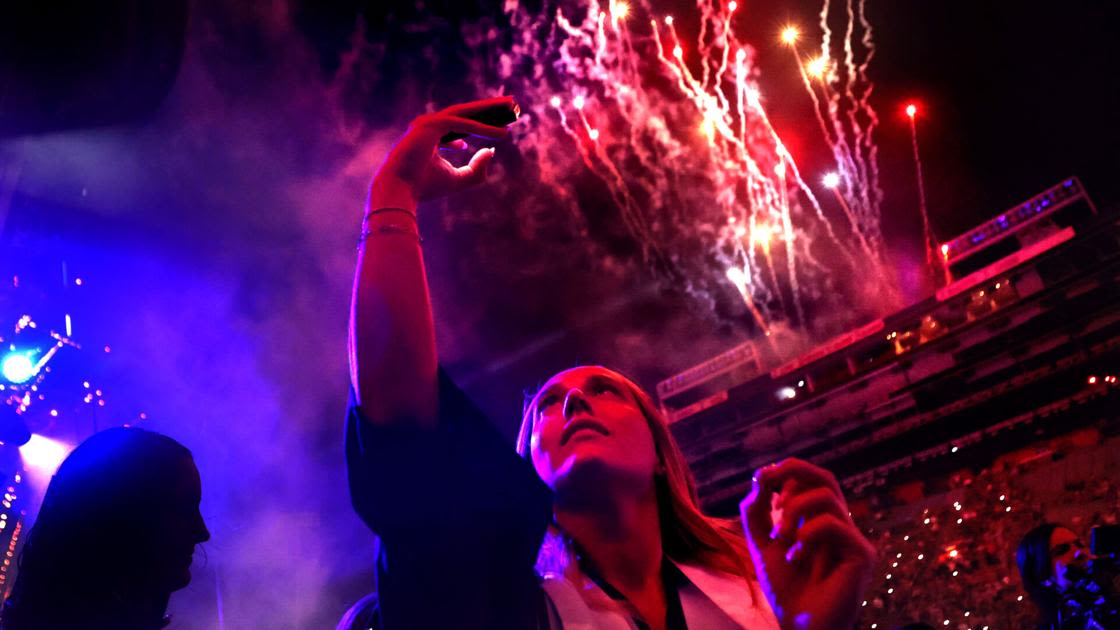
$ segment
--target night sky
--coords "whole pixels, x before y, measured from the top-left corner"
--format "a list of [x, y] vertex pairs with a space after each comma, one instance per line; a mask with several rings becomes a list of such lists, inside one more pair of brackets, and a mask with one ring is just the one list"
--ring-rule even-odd
[[[151, 427], [177, 437], [194, 450], [204, 479], [204, 511], [215, 534], [192, 586], [172, 600], [178, 628], [213, 627], [215, 591], [223, 594], [227, 627], [255, 627], [267, 609], [272, 627], [325, 627], [369, 585], [372, 539], [349, 510], [341, 458], [342, 416], [346, 397], [345, 334], [355, 240], [369, 176], [406, 122], [429, 103], [440, 106], [482, 95], [468, 75], [474, 50], [463, 42], [462, 24], [485, 22], [503, 29], [500, 3], [288, 2], [250, 8], [203, 0], [191, 4], [181, 62], [160, 102], [106, 124], [0, 137], [0, 190], [12, 198], [0, 221], [0, 267], [45, 287], [41, 293], [6, 291], [0, 298], [4, 318], [39, 308], [46, 320], [62, 308], [76, 314], [75, 338], [113, 345], [112, 359], [75, 354], [67, 369], [104, 377], [123, 413], [148, 412]], [[1120, 202], [1120, 133], [1116, 38], [1120, 9], [1112, 2], [1015, 3], [867, 0], [878, 49], [870, 68], [881, 125], [877, 134], [885, 193], [883, 225], [890, 254], [902, 270], [923, 258], [909, 129], [901, 108], [911, 99], [920, 103], [919, 130], [933, 231], [943, 241], [1073, 174], [1080, 176], [1100, 208]], [[660, 379], [746, 340], [754, 331], [742, 315], [696, 298], [647, 268], [607, 214], [589, 212], [582, 220], [549, 211], [549, 199], [510, 208], [480, 189], [421, 210], [443, 363], [509, 437], [515, 432], [523, 394], [561, 368], [592, 362], [617, 367], [651, 388]], [[781, 26], [794, 21], [812, 38], [819, 3], [748, 3], [736, 17], [736, 30], [756, 47], [766, 108], [806, 174], [822, 172], [827, 158], [790, 54], [776, 40]], [[52, 289], [60, 262], [88, 280], [80, 291]], [[516, 147], [498, 145], [498, 176], [523, 172]], [[80, 439], [90, 427], [55, 424], [61, 438]], [[656, 2], [657, 10], [686, 15], [687, 9]], [[933, 287], [917, 286], [908, 295], [917, 300]], [[97, 119], [77, 110], [67, 120]]]

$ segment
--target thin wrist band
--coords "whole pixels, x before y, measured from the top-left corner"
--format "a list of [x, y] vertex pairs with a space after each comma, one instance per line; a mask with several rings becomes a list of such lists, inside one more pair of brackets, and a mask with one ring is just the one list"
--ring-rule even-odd
[[372, 210], [365, 215], [363, 222], [367, 221], [375, 215], [394, 212], [403, 213], [409, 216], [413, 221], [417, 221], [417, 216], [415, 212], [403, 208], [393, 207], [385, 207]]
[[380, 236], [394, 234], [407, 235], [415, 238], [418, 243], [422, 243], [423, 239], [418, 232], [407, 228], [393, 225], [384, 225], [373, 229], [367, 228], [363, 230], [358, 240], [358, 248], [360, 248], [368, 238], [375, 236]]

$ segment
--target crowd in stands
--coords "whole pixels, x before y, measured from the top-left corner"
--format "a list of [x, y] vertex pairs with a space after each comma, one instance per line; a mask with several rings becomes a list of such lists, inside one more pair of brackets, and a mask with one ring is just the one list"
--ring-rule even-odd
[[[864, 603], [860, 627], [876, 630], [898, 628], [908, 623], [923, 622], [938, 628], [966, 629], [1032, 628], [1038, 614], [1022, 586], [1016, 566], [1015, 551], [1020, 540], [1032, 527], [1057, 515], [1087, 539], [1091, 527], [1120, 522], [1120, 484], [1097, 465], [1083, 478], [1062, 463], [1067, 454], [1047, 447], [1043, 456], [1026, 463], [1006, 458], [976, 473], [967, 470], [953, 474], [947, 481], [947, 491], [890, 508], [874, 509], [857, 516], [857, 521], [879, 551], [877, 569]], [[1107, 455], [1109, 448], [1103, 444], [1091, 450]]]

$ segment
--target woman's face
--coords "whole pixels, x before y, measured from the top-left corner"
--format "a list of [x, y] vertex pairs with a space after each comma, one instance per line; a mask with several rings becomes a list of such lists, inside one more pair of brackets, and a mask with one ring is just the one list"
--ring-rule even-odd
[[1086, 568], [1090, 558], [1089, 551], [1076, 533], [1064, 527], [1057, 527], [1051, 534], [1049, 547], [1051, 566], [1051, 573], [1054, 582], [1059, 592], [1065, 591], [1077, 581]]
[[173, 483], [167, 494], [160, 503], [155, 530], [163, 533], [155, 542], [155, 548], [152, 560], [155, 574], [162, 590], [173, 591], [185, 587], [191, 580], [190, 570], [195, 546], [210, 539], [210, 535], [199, 509], [201, 498], [201, 484], [198, 471], [192, 459], [184, 458], [177, 463]]
[[585, 365], [562, 372], [548, 380], [533, 400], [532, 411], [534, 420], [530, 440], [531, 459], [539, 477], [562, 498], [566, 490], [576, 491], [587, 483], [601, 483], [611, 479], [625, 479], [643, 488], [651, 484], [659, 460], [647, 421], [629, 387], [618, 375], [604, 368]]

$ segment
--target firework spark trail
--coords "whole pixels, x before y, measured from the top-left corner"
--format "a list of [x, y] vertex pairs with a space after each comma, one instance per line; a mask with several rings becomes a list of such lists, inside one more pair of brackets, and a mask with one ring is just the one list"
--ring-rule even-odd
[[[790, 290], [793, 300], [798, 324], [804, 325], [805, 321], [804, 309], [799, 296], [800, 292], [800, 286], [794, 257], [787, 255], [787, 273], [790, 285]], [[793, 249], [794, 234], [790, 212], [789, 198], [787, 187], [783, 185], [780, 189], [781, 195], [782, 219], [782, 236], [784, 245], [788, 251]], [[784, 156], [780, 156], [781, 160], [775, 168], [777, 176], [785, 182], [786, 162]]]
[[[583, 127], [583, 136], [573, 131], [564, 118], [562, 125], [576, 144], [585, 165], [606, 185], [614, 203], [620, 210], [625, 224], [638, 239], [645, 257], [653, 256], [660, 259], [663, 255], [657, 244], [651, 237], [649, 226], [624, 177], [618, 170], [599, 142], [600, 130], [589, 123], [585, 113], [587, 99], [581, 94], [573, 98], [573, 105]], [[595, 18], [594, 35], [590, 35], [586, 30], [575, 27], [558, 9], [556, 20], [561, 29], [582, 45], [595, 50], [595, 63], [590, 65], [590, 75], [609, 85], [610, 70], [618, 61], [615, 56], [609, 54], [609, 41], [604, 26], [606, 15], [600, 11]], [[578, 58], [570, 56], [568, 49], [560, 49], [561, 57], [572, 64], [579, 64]], [[604, 94], [608, 98], [615, 95], [608, 91]]]
[[[748, 195], [748, 209], [773, 208], [777, 190], [748, 149], [745, 137], [736, 137], [729, 123], [729, 101], [722, 89], [727, 64], [722, 60], [711, 91], [704, 85], [712, 80], [710, 76], [703, 82], [697, 81], [684, 61], [683, 49], [672, 20], [667, 19], [666, 23], [674, 47], [671, 61], [665, 54], [657, 21], [651, 21], [658, 58], [677, 80], [677, 88], [691, 100], [703, 118], [702, 129], [712, 148], [731, 147], [738, 158], [738, 171], [746, 177], [746, 188]], [[753, 292], [763, 292], [762, 270], [756, 259], [757, 240], [750, 236], [746, 248], [742, 242], [743, 234], [733, 241], [734, 252], [733, 259], [743, 259], [751, 273], [745, 273], [742, 281], [755, 290], [743, 293], [749, 310], [763, 330], [768, 330], [766, 319], [753, 296]], [[717, 198], [730, 219], [742, 219], [742, 209], [733, 195], [721, 194]], [[729, 18], [723, 17], [726, 27], [722, 32], [721, 57], [727, 58], [731, 47]], [[716, 169], [717, 183], [723, 184], [726, 172]], [[755, 212], [750, 212], [748, 221], [751, 226], [757, 225]], [[733, 184], [716, 188], [726, 191], [734, 191]], [[706, 11], [703, 20], [713, 19], [711, 13]], [[780, 293], [780, 287], [774, 286], [769, 293]], [[791, 249], [787, 256], [793, 256]], [[705, 62], [704, 69], [710, 68]]]
[[849, 130], [853, 136], [853, 154], [856, 165], [854, 174], [858, 182], [857, 192], [865, 209], [871, 210], [870, 185], [870, 173], [861, 149], [863, 134], [857, 118], [859, 100], [855, 95], [858, 77], [853, 40], [856, 22], [854, 13], [853, 0], [846, 0], [846, 34], [844, 39], [845, 67], [847, 76], [843, 88], [843, 93], [835, 96], [839, 107], [841, 98], [845, 99], [844, 107], [847, 117]]
[[927, 208], [922, 165], [920, 158], [915, 119], [916, 109], [912, 104], [907, 108], [912, 140], [912, 147], [915, 164], [919, 195], [920, 211], [923, 222], [923, 237], [926, 253], [927, 265], [932, 269], [936, 269], [937, 260], [935, 251], [936, 241], [932, 231]]
[[[649, 33], [632, 30], [626, 19], [640, 13], [653, 17], [647, 1], [606, 0], [605, 11], [597, 1], [577, 0], [534, 10], [506, 0], [514, 45], [500, 55], [499, 76], [516, 92], [535, 128], [517, 139], [518, 146], [541, 163], [540, 171], [553, 179], [542, 183], [562, 189], [571, 183], [555, 179], [560, 173], [574, 179], [583, 168], [601, 180], [621, 219], [648, 259], [673, 260], [690, 285], [718, 291], [720, 280], [696, 276], [703, 265], [718, 264], [761, 330], [768, 331], [773, 320], [790, 318], [807, 325], [801, 283], [818, 281], [833, 271], [812, 255], [810, 235], [822, 228], [835, 250], [859, 270], [848, 239], [840, 239], [765, 113], [756, 84], [757, 70], [749, 49], [733, 32], [734, 0], [721, 6], [713, 0], [697, 0], [700, 37], [685, 47], [671, 18], [651, 19]], [[878, 231], [878, 217], [866, 215], [878, 204], [860, 202], [861, 216], [851, 218], [857, 248], [864, 254], [873, 249], [865, 240], [867, 230]], [[700, 239], [707, 251], [701, 258], [682, 259], [680, 246]], [[865, 170], [851, 160], [839, 163], [853, 176]], [[830, 138], [823, 116], [820, 121], [831, 149], [847, 137]], [[850, 85], [859, 82], [862, 70], [852, 59]], [[574, 195], [560, 195], [579, 214]], [[577, 151], [563, 148], [564, 141], [575, 145]], [[652, 74], [669, 82], [648, 80]]]
[[[761, 122], [765, 125], [776, 147], [782, 169], [779, 175], [784, 181], [787, 170], [792, 174], [794, 182], [813, 208], [818, 219], [824, 227], [828, 235], [837, 248], [845, 257], [854, 269], [859, 267], [856, 259], [842, 240], [838, 238], [834, 231], [832, 224], [824, 215], [823, 210], [815, 196], [802, 177], [796, 163], [780, 138], [760, 104], [756, 98], [755, 109]], [[802, 75], [811, 94], [815, 98], [803, 69], [801, 69]], [[827, 138], [827, 129], [824, 125], [823, 118], [819, 120]], [[784, 206], [788, 206], [788, 202], [784, 202]]]
[[857, 69], [857, 77], [864, 90], [858, 104], [860, 112], [869, 120], [863, 138], [863, 150], [867, 152], [870, 169], [870, 193], [872, 201], [872, 207], [877, 211], [881, 207], [883, 192], [880, 183], [880, 173], [878, 163], [878, 147], [873, 140], [874, 133], [879, 123], [878, 115], [870, 103], [871, 94], [874, 90], [874, 84], [870, 81], [867, 71], [876, 51], [874, 44], [872, 25], [866, 16], [866, 0], [859, 0], [857, 12], [862, 31], [861, 44], [866, 52], [863, 60]]
[[[865, 0], [858, 0], [858, 9], [853, 6], [853, 0], [847, 0], [847, 36], [845, 40], [846, 62], [848, 69], [848, 80], [844, 87], [849, 122], [853, 135], [853, 149], [861, 182], [860, 193], [870, 239], [881, 252], [884, 245], [878, 223], [880, 214], [881, 192], [878, 180], [879, 173], [876, 149], [872, 136], [877, 119], [867, 97], [859, 98], [856, 93], [860, 88], [868, 95], [873, 86], [866, 73], [869, 61], [874, 54], [874, 41], [865, 14]], [[864, 61], [856, 65], [853, 45], [857, 11], [863, 32], [860, 40], [864, 50]], [[859, 114], [864, 114], [868, 119], [866, 129], [862, 128], [858, 120]]]
[[[738, 85], [741, 93], [756, 95], [746, 100], [751, 102], [774, 142], [781, 163], [789, 162], [798, 185], [814, 207], [831, 237], [836, 239], [831, 225], [825, 218], [812, 192], [801, 178], [794, 162], [770, 123], [757, 98], [757, 90], [742, 79], [744, 73], [738, 72]], [[677, 72], [681, 82], [679, 86], [682, 92], [689, 93], [698, 104], [698, 109], [704, 110], [705, 102], [696, 81], [692, 79], [678, 52], [682, 49], [675, 30], [670, 22], [669, 26], [674, 45], [674, 56], [679, 60], [675, 64], [666, 59], [659, 39], [655, 37], [658, 47], [660, 60], [669, 65]], [[754, 190], [753, 184], [760, 180], [769, 184], [769, 179], [762, 175], [757, 164], [746, 150], [745, 137], [741, 137], [738, 146], [741, 151], [741, 159], [753, 177], [753, 181], [748, 182], [748, 190]], [[792, 240], [792, 228], [790, 224], [788, 203], [780, 201], [787, 196], [779, 193], [779, 216], [787, 244]], [[796, 265], [792, 247], [787, 245], [789, 262], [791, 287], [797, 285]], [[768, 190], [763, 199], [753, 199], [752, 207], [758, 207], [758, 201], [764, 207], [773, 207], [773, 190]], [[854, 233], [860, 238], [869, 254], [873, 256], [858, 230], [859, 222], [848, 212]], [[718, 125], [719, 118], [713, 117], [709, 109], [705, 114], [707, 123], [715, 130], [721, 130]], [[804, 321], [803, 309], [800, 302], [799, 292], [794, 292], [795, 306], [799, 320]], [[745, 113], [740, 111], [740, 136], [745, 136], [744, 131], [746, 118]], [[841, 249], [855, 269], [856, 263], [841, 243]], [[753, 261], [754, 245], [747, 251], [748, 259]], [[778, 187], [784, 191], [784, 168], [782, 181]], [[723, 49], [726, 53], [732, 46], [725, 44]], [[823, 119], [819, 119], [823, 128], [827, 134]], [[743, 55], [737, 55], [737, 60], [742, 61]], [[759, 265], [752, 265], [756, 270]], [[653, 23], [655, 30], [658, 24]]]
[[[872, 134], [879, 121], [869, 102], [872, 85], [865, 71], [875, 50], [872, 34], [865, 12], [865, 0], [845, 0], [845, 34], [841, 41], [843, 52], [843, 73], [828, 61], [832, 58], [833, 35], [829, 25], [832, 4], [825, 0], [819, 17], [822, 39], [820, 56], [812, 61], [823, 99], [818, 99], [803, 66], [802, 78], [837, 165], [837, 171], [848, 199], [840, 204], [850, 222], [866, 256], [883, 280], [890, 276], [883, 254], [884, 246], [879, 223], [882, 194], [879, 182], [878, 156]], [[857, 18], [862, 31], [863, 60], [857, 64], [854, 44]], [[827, 124], [823, 121], [820, 105], [822, 100], [826, 106]], [[884, 282], [886, 288], [893, 294], [892, 282]], [[860, 121], [861, 114], [867, 121], [864, 125]], [[794, 46], [795, 55], [801, 59]]]

